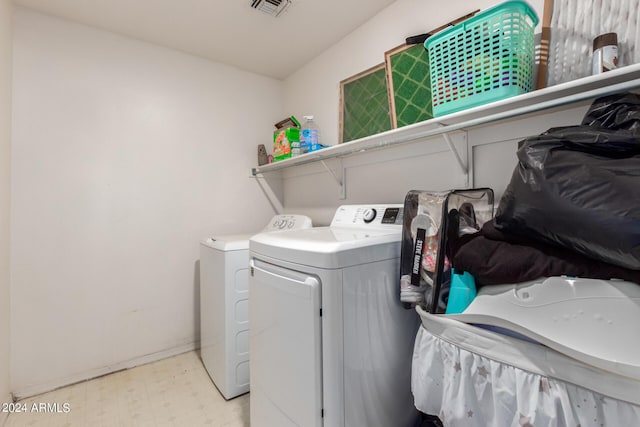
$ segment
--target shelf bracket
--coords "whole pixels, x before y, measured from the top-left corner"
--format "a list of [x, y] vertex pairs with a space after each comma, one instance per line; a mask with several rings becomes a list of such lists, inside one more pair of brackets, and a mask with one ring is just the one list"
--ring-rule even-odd
[[[464, 176], [464, 185], [467, 186], [469, 185], [469, 165], [462, 159], [448, 133], [444, 132], [442, 135], [449, 148], [453, 154], [460, 169]], [[446, 125], [440, 124], [441, 128]]]
[[343, 166], [342, 159], [340, 159], [340, 163], [341, 177], [337, 176], [335, 172], [326, 164], [324, 160], [320, 160], [320, 162], [324, 168], [328, 171], [340, 187], [340, 197], [339, 195], [340, 200], [346, 199], [346, 188], [345, 177], [346, 179], [345, 169]]
[[250, 177], [255, 179], [258, 184], [265, 195], [275, 213], [279, 215], [283, 213], [284, 208], [282, 203], [270, 185], [265, 178], [258, 173], [253, 173]]

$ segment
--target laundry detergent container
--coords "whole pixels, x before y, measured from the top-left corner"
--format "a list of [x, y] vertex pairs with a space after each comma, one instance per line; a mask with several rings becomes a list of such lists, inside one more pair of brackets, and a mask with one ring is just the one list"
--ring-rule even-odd
[[428, 52], [430, 65], [432, 103], [434, 116], [441, 116], [531, 91], [533, 86], [534, 44], [534, 29], [538, 22], [538, 17], [528, 4], [522, 1], [508, 1], [486, 10], [463, 22], [447, 29], [427, 39], [424, 44]]

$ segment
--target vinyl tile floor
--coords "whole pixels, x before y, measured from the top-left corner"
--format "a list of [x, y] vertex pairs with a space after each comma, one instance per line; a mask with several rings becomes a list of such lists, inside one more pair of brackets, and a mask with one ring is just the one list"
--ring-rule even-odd
[[226, 402], [207, 374], [198, 353], [194, 351], [152, 363], [58, 389], [47, 393], [22, 400], [16, 403], [26, 412], [11, 412], [4, 427], [145, 427], [149, 426], [168, 427], [249, 427], [249, 393]]

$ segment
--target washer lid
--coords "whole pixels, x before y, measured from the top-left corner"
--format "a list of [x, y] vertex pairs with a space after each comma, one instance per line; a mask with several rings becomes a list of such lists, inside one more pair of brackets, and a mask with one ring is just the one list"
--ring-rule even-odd
[[249, 239], [253, 234], [235, 234], [237, 235], [232, 235], [214, 236], [206, 239], [201, 242], [201, 245], [205, 246], [222, 251], [245, 250], [249, 249]]
[[401, 226], [395, 229], [375, 230], [347, 227], [317, 227], [315, 228], [283, 231], [274, 233], [261, 233], [251, 237], [249, 247], [254, 255], [264, 255], [269, 257], [312, 267], [332, 269], [368, 263], [388, 259], [399, 258], [400, 254]]

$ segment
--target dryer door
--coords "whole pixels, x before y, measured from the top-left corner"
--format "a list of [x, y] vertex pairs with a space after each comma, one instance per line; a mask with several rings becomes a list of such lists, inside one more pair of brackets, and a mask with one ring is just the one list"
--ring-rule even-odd
[[320, 279], [316, 276], [291, 270], [252, 258], [249, 286], [250, 376], [250, 410], [252, 427], [322, 426], [321, 334], [320, 299], [321, 286]]

